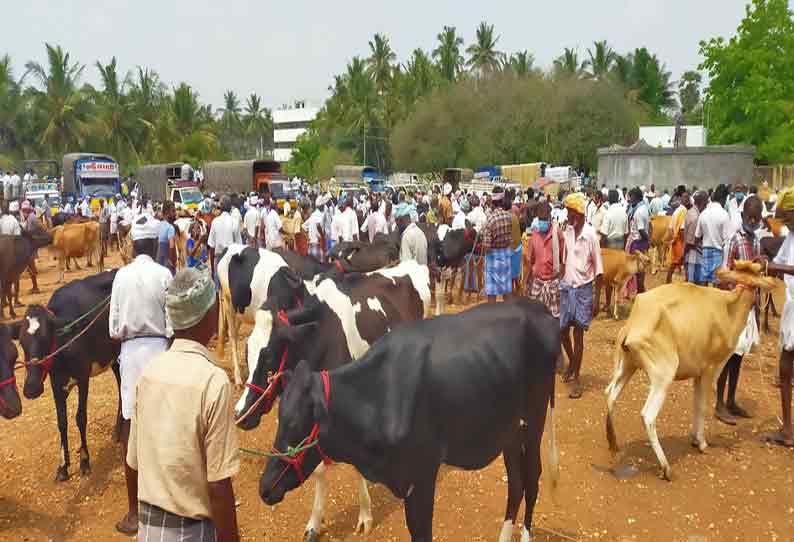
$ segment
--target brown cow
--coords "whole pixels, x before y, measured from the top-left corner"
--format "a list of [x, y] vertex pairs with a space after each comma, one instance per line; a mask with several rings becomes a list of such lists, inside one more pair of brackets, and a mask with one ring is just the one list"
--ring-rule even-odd
[[[620, 295], [631, 277], [639, 272], [643, 272], [651, 260], [644, 254], [640, 252], [629, 254], [624, 251], [615, 249], [601, 248], [603, 267], [603, 284], [612, 287], [612, 313], [614, 319], [618, 320], [618, 306]], [[607, 312], [610, 307], [606, 307]], [[611, 297], [607, 294], [607, 298]]]
[[[96, 255], [101, 273], [104, 269], [104, 263], [100, 245], [100, 228], [98, 222], [90, 221], [79, 224], [68, 224], [54, 228], [52, 232], [53, 238], [53, 246], [59, 261], [59, 283], [63, 282], [69, 258], [75, 258], [86, 255], [88, 268], [92, 266], [92, 255]], [[76, 259], [75, 266], [79, 269]]]
[[656, 274], [659, 268], [664, 264], [667, 252], [673, 240], [670, 230], [670, 225], [672, 217], [668, 215], [655, 215], [650, 218], [650, 226], [649, 239], [650, 247], [649, 251], [651, 271], [652, 274]]

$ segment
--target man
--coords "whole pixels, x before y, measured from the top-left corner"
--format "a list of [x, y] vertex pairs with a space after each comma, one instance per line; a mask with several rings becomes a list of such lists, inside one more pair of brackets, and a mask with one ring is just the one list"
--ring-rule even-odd
[[92, 218], [93, 214], [91, 208], [88, 197], [84, 197], [80, 205], [80, 210], [81, 216], [88, 218]]
[[[755, 307], [749, 313], [746, 328], [740, 336], [736, 349], [724, 367], [717, 381], [717, 396], [715, 414], [720, 421], [730, 425], [737, 425], [734, 417], [747, 418], [751, 417], [748, 412], [736, 403], [736, 393], [743, 356], [750, 352], [753, 346], [761, 342], [756, 321], [756, 312]], [[762, 219], [761, 215], [762, 203], [758, 197], [750, 197], [742, 211], [742, 229], [734, 234], [728, 243], [726, 265], [730, 269], [734, 269], [736, 260], [754, 261], [760, 257], [760, 239], [757, 234]], [[724, 398], [726, 380], [728, 384], [727, 402]]]
[[470, 222], [478, 234], [482, 235], [484, 229], [487, 222], [487, 217], [481, 205], [480, 198], [475, 195], [470, 195], [469, 201], [472, 208], [467, 217], [468, 222]]
[[43, 217], [45, 227], [49, 229], [52, 227], [52, 205], [49, 199], [49, 195], [45, 193], [43, 205], [44, 206], [42, 214], [42, 219]]
[[22, 182], [20, 177], [17, 172], [18, 171], [13, 171], [10, 179], [11, 183], [11, 199], [18, 199], [23, 196], [22, 191]]
[[167, 268], [173, 276], [176, 270], [176, 263], [177, 259], [176, 252], [176, 231], [174, 223], [176, 219], [176, 211], [174, 201], [164, 201], [162, 210], [164, 219], [160, 221], [158, 235], [158, 242], [157, 263]]
[[327, 257], [330, 255], [333, 246], [336, 241], [334, 237], [334, 220], [336, 209], [332, 198], [330, 194], [326, 193], [323, 199], [325, 203], [324, 207], [322, 224], [322, 228], [324, 235], [325, 242], [324, 253]]
[[708, 202], [707, 194], [703, 191], [696, 191], [692, 198], [693, 204], [686, 212], [684, 224], [684, 258], [686, 270], [687, 281], [697, 285], [703, 285], [702, 274], [702, 248], [701, 241], [696, 236], [697, 226], [700, 214], [705, 208]]
[[262, 219], [260, 225], [260, 238], [264, 239], [266, 248], [270, 250], [283, 247], [283, 236], [284, 232], [283, 223], [269, 196], [265, 195], [263, 199], [262, 204]]
[[[626, 251], [631, 254], [640, 252], [647, 253], [649, 246], [650, 218], [648, 207], [643, 197], [641, 189], [633, 188], [629, 193], [630, 209], [628, 214], [629, 226], [629, 243]], [[645, 272], [639, 272], [635, 275], [637, 284], [637, 293], [645, 293]]]
[[650, 216], [655, 216], [663, 213], [665, 207], [664, 202], [658, 191], [655, 191], [653, 195], [649, 204], [649, 210]]
[[241, 244], [242, 241], [238, 223], [234, 221], [230, 214], [231, 208], [231, 199], [227, 196], [223, 196], [220, 202], [221, 214], [215, 218], [212, 222], [207, 243], [209, 248], [210, 265], [213, 277], [216, 273], [216, 265], [228, 247], [233, 244]]
[[511, 248], [513, 224], [512, 215], [509, 211], [512, 203], [504, 197], [504, 192], [495, 191], [492, 196], [493, 208], [485, 227], [483, 237], [483, 247], [485, 251], [485, 292], [489, 303], [495, 302], [498, 295], [502, 295], [504, 300], [508, 300], [512, 292]]
[[590, 223], [598, 234], [600, 231], [608, 205], [604, 205], [604, 197], [600, 191], [596, 191], [591, 202], [591, 206], [592, 214]]
[[731, 222], [728, 213], [724, 208], [728, 195], [727, 185], [721, 184], [713, 191], [712, 200], [700, 214], [695, 234], [702, 242], [702, 251], [703, 257], [701, 281], [705, 284], [717, 284], [715, 272], [723, 263], [723, 249], [733, 233]]
[[[600, 249], [595, 231], [591, 225], [585, 223], [584, 215], [586, 197], [581, 193], [572, 193], [565, 197], [564, 204], [568, 212], [568, 225], [564, 233], [563, 278], [560, 288], [560, 326], [562, 334], [562, 343], [570, 363], [562, 381], [572, 383], [569, 397], [575, 399], [581, 397], [580, 373], [583, 356], [583, 337], [598, 309], [601, 280], [603, 273], [603, 267]], [[573, 329], [573, 346], [571, 342], [571, 329]]]
[[132, 227], [131, 234], [135, 259], [117, 272], [113, 282], [109, 312], [109, 336], [122, 342], [119, 356], [121, 407], [123, 421], [121, 430], [122, 452], [127, 489], [128, 511], [124, 518], [115, 525], [119, 532], [129, 535], [136, 534], [138, 527], [137, 473], [126, 462], [130, 429], [130, 422], [136, 402], [136, 386], [141, 373], [153, 357], [167, 349], [172, 332], [171, 324], [165, 312], [165, 299], [167, 286], [171, 279], [171, 274], [167, 269], [155, 262], [159, 226], [158, 221], [148, 216], [144, 215], [137, 218]]
[[314, 210], [307, 220], [302, 224], [302, 230], [308, 234], [308, 254], [320, 262], [324, 262], [324, 233], [322, 229], [322, 225], [326, 201], [325, 196], [320, 195], [316, 198]]
[[217, 330], [217, 309], [215, 289], [209, 276], [195, 269], [180, 270], [168, 287], [165, 309], [174, 328], [174, 341], [169, 350], [154, 357], [140, 376], [126, 460], [127, 467], [136, 475], [140, 507], [139, 542], [156, 541], [235, 542], [239, 540], [232, 478], [239, 470], [238, 444], [233, 411], [233, 391], [226, 373], [216, 366], [217, 362], [206, 346]]
[[103, 257], [107, 255], [108, 241], [110, 234], [110, 209], [106, 203], [104, 197], [99, 200], [100, 209], [99, 212], [100, 240], [101, 252]]
[[602, 221], [600, 229], [596, 230], [600, 233], [600, 244], [605, 248], [623, 250], [626, 244], [626, 237], [628, 233], [628, 219], [625, 208], [619, 204], [619, 196], [618, 191], [613, 189], [608, 191], [609, 207], [605, 213]]
[[369, 241], [371, 244], [376, 236], [379, 232], [388, 236], [388, 225], [384, 214], [374, 205], [361, 227], [360, 232], [367, 232]]
[[248, 208], [243, 218], [244, 228], [247, 238], [247, 244], [250, 246], [255, 248], [257, 245], [257, 227], [259, 223], [261, 214], [259, 207], [259, 201], [258, 196], [254, 195], [249, 197]]
[[467, 214], [469, 211], [469, 203], [467, 198], [462, 197], [459, 204], [457, 202], [452, 206], [457, 208], [451, 226], [453, 230], [460, 229], [465, 229], [467, 221]]
[[528, 271], [527, 276], [527, 289], [530, 298], [538, 301], [544, 304], [555, 318], [559, 318], [560, 312], [560, 283], [562, 255], [564, 254], [564, 237], [556, 225], [551, 222], [551, 207], [547, 201], [538, 204], [536, 208], [536, 228], [532, 231], [525, 260]]
[[9, 211], [9, 201], [3, 201], [0, 219], [0, 235], [21, 235], [21, 227], [19, 221]]
[[450, 194], [452, 193], [452, 187], [450, 183], [445, 183], [443, 187], [443, 196], [440, 198], [438, 208], [438, 224], [444, 224], [451, 225], [453, 217], [453, 211], [450, 198]]
[[414, 260], [423, 265], [428, 265], [427, 256], [427, 240], [422, 230], [410, 219], [411, 206], [403, 202], [395, 207], [394, 213], [398, 230], [401, 238], [400, 261]]
[[669, 227], [669, 236], [672, 240], [670, 249], [668, 253], [669, 267], [666, 282], [667, 284], [671, 283], [674, 271], [681, 268], [684, 262], [685, 234], [685, 221], [687, 213], [692, 204], [691, 199], [686, 191], [679, 195], [679, 203], [672, 215]]
[[70, 215], [75, 214], [75, 208], [73, 198], [74, 197], [70, 196], [69, 197], [63, 211], [65, 214]]
[[[34, 233], [42, 230], [42, 227], [36, 217], [35, 210], [27, 199], [21, 204], [21, 210], [23, 221], [21, 228], [30, 233]], [[40, 293], [37, 283], [36, 252], [34, 251], [29, 263], [28, 268], [31, 278], [32, 285], [31, 294], [36, 294]], [[17, 281], [16, 291], [18, 304], [19, 286]]]
[[352, 207], [353, 202], [352, 198], [349, 197], [344, 200], [343, 207], [339, 223], [339, 228], [340, 240], [343, 242], [359, 241], [359, 232], [358, 219], [356, 213]]

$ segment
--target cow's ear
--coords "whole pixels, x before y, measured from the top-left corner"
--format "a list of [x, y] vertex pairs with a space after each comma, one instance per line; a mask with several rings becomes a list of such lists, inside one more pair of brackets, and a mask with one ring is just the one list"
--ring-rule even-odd
[[291, 343], [295, 344], [309, 339], [312, 333], [316, 332], [319, 326], [318, 322], [310, 322], [299, 325], [292, 325], [284, 327], [284, 334]]

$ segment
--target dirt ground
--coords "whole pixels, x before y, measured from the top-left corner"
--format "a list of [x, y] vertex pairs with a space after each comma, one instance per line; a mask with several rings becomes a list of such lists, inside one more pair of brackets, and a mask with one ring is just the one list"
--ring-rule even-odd
[[[602, 317], [595, 321], [585, 340], [584, 398], [569, 400], [564, 384], [557, 384], [557, 419], [562, 481], [555, 496], [542, 486], [535, 513], [535, 541], [548, 542], [587, 540], [630, 541], [781, 541], [794, 539], [793, 452], [762, 443], [761, 434], [778, 427], [779, 393], [772, 385], [777, 365], [777, 318], [760, 348], [745, 360], [738, 400], [756, 415], [732, 428], [708, 417], [707, 435], [711, 447], [703, 455], [689, 445], [692, 387], [690, 383], [674, 383], [657, 423], [661, 441], [674, 470], [674, 482], [659, 480], [656, 459], [648, 443], [639, 415], [647, 393], [647, 379], [638, 372], [617, 404], [616, 425], [622, 452], [614, 459], [608, 450], [604, 429], [605, 397], [603, 391], [611, 377], [613, 344], [621, 323]], [[119, 448], [111, 439], [118, 392], [110, 371], [93, 379], [89, 396], [89, 443], [93, 471], [88, 477], [79, 476], [79, 436], [74, 420], [76, 392], [69, 397], [69, 432], [72, 454], [71, 479], [59, 484], [53, 480], [61, 458], [54, 404], [49, 391], [33, 402], [23, 399], [23, 415], [12, 421], [0, 420], [0, 541], [129, 541], [112, 527], [126, 510], [126, 495]], [[435, 541], [496, 541], [506, 505], [506, 477], [501, 459], [476, 473], [444, 469], [439, 476], [434, 519]], [[241, 471], [233, 482], [239, 500], [238, 517], [243, 541], [300, 541], [310, 511], [314, 490], [312, 482], [289, 494], [283, 503], [271, 508], [261, 502], [257, 490], [263, 459], [243, 454]], [[325, 541], [365, 541], [365, 537], [352, 534], [358, 512], [355, 471], [345, 464], [330, 469]], [[382, 486], [371, 486], [375, 527], [366, 539], [373, 541], [409, 541], [401, 504]], [[22, 279], [23, 302], [45, 303], [56, 286], [57, 274], [55, 263], [44, 250], [40, 258], [42, 296], [23, 295], [30, 289], [30, 281]], [[275, 408], [256, 431], [239, 433], [241, 447], [268, 450], [275, 434]], [[638, 474], [620, 481], [607, 471], [610, 466], [635, 465]], [[96, 271], [68, 272], [67, 281]], [[778, 307], [782, 309], [782, 291], [778, 291]], [[121, 265], [115, 253], [109, 263]]]

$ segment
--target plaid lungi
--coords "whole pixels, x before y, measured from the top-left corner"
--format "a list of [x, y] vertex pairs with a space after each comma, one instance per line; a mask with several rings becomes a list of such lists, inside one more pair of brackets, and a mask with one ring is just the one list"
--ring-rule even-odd
[[148, 503], [139, 502], [139, 517], [138, 542], [216, 542], [216, 531], [214, 525], [210, 519], [192, 519], [176, 515]]
[[485, 295], [492, 296], [510, 294], [512, 291], [511, 256], [512, 250], [509, 248], [501, 248], [499, 249], [491, 249], [486, 253], [485, 268]]
[[538, 301], [544, 304], [549, 310], [555, 318], [559, 318], [560, 314], [560, 279], [543, 280], [538, 278], [534, 278], [531, 285], [530, 294], [530, 298]]
[[706, 284], [718, 282], [715, 276], [715, 271], [722, 266], [723, 260], [723, 251], [720, 249], [712, 247], [703, 247], [702, 252], [701, 282]]
[[571, 326], [575, 326], [587, 330], [592, 320], [593, 302], [593, 286], [592, 282], [586, 284], [576, 288], [574, 288], [563, 282], [560, 285], [560, 326], [563, 330]]
[[523, 249], [523, 245], [520, 244], [516, 249], [512, 251], [511, 258], [511, 263], [512, 279], [519, 279], [521, 276], [521, 264]]
[[323, 262], [324, 260], [322, 247], [320, 243], [310, 243], [308, 246], [308, 254], [313, 257], [320, 262]]

